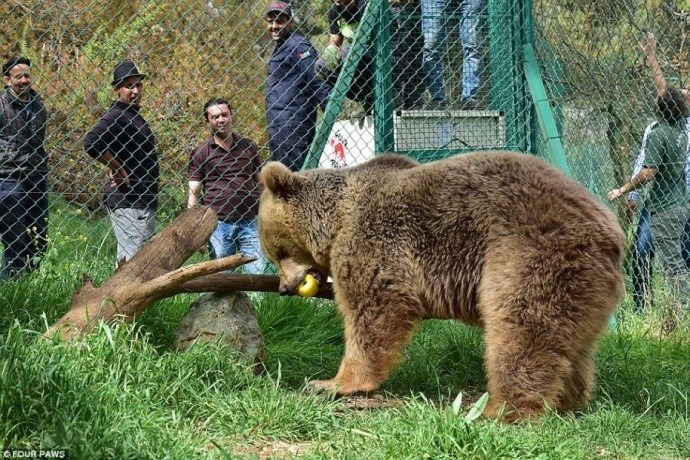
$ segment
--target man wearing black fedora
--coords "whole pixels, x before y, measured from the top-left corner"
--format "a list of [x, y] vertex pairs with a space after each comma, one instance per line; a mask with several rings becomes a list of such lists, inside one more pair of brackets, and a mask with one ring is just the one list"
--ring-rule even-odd
[[159, 168], [154, 136], [149, 125], [140, 113], [145, 75], [139, 72], [135, 64], [128, 59], [120, 63], [114, 68], [112, 86], [117, 95], [117, 99], [99, 121], [86, 135], [84, 139], [85, 150], [90, 156], [108, 167], [110, 171], [110, 178], [103, 188], [104, 202], [107, 207], [117, 241], [117, 260], [118, 264], [131, 258], [145, 243], [154, 234], [158, 192]]

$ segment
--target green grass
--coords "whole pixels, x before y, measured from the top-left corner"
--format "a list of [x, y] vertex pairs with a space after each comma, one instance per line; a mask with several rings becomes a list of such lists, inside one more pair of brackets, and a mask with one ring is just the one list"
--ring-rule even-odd
[[[67, 211], [53, 218], [74, 221], [74, 235], [88, 235], [86, 242], [51, 234], [51, 253], [39, 272], [0, 286], [0, 449], [68, 449], [72, 458], [299, 458], [377, 459], [420, 458], [659, 459], [690, 459], [690, 347], [687, 325], [666, 336], [659, 334], [658, 317], [633, 315], [629, 298], [622, 303], [617, 329], [604, 335], [598, 357], [598, 386], [590, 408], [576, 416], [547, 415], [540, 423], [507, 425], [481, 419], [466, 421], [466, 415], [486, 388], [481, 331], [450, 321], [429, 321], [422, 325], [405, 351], [405, 358], [382, 389], [383, 398], [366, 401], [355, 399], [332, 400], [324, 396], [301, 394], [305, 379], [329, 378], [336, 372], [343, 349], [342, 326], [332, 302], [264, 296], [257, 303], [258, 318], [266, 341], [265, 374], [258, 377], [219, 345], [203, 344], [178, 354], [170, 346], [179, 322], [195, 295], [184, 295], [158, 302], [145, 311], [133, 325], [104, 326], [83, 340], [65, 343], [41, 338], [41, 333], [65, 312], [84, 271], [100, 283], [112, 272], [113, 249], [107, 221], [77, 219]], [[464, 398], [458, 412], [452, 404], [460, 392]]]

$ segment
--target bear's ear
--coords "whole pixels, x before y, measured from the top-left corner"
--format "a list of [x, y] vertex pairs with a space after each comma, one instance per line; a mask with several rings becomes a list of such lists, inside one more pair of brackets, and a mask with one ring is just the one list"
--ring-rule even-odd
[[305, 178], [297, 173], [293, 172], [282, 163], [275, 161], [270, 161], [261, 169], [261, 178], [266, 188], [278, 197], [285, 198], [296, 193], [303, 185]]

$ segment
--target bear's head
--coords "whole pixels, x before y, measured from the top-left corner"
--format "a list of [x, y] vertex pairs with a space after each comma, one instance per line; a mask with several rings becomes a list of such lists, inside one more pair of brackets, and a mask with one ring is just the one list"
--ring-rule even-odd
[[[312, 274], [321, 285], [329, 275], [329, 250], [330, 246], [329, 229], [332, 224], [330, 217], [333, 205], [325, 198], [332, 187], [324, 189], [317, 184], [324, 182], [318, 175], [297, 173], [291, 171], [280, 162], [269, 162], [262, 169], [261, 174], [264, 190], [261, 196], [258, 219], [260, 240], [265, 255], [277, 268], [280, 279], [279, 292], [283, 295], [296, 293], [299, 286], [307, 273]], [[338, 180], [325, 182], [332, 184]]]

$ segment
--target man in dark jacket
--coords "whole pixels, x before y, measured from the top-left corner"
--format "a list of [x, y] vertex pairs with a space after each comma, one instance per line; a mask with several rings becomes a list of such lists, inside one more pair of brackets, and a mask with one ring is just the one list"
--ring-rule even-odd
[[47, 191], [48, 157], [44, 147], [47, 114], [41, 99], [32, 88], [30, 60], [22, 56], [9, 59], [2, 67], [5, 90], [0, 96], [0, 234], [4, 249], [0, 279], [5, 279], [26, 271], [35, 270], [46, 251], [48, 223], [48, 202]]
[[143, 81], [147, 76], [140, 73], [132, 61], [125, 60], [115, 67], [112, 85], [118, 96], [117, 100], [90, 131], [85, 135], [84, 144], [86, 152], [93, 158], [106, 165], [110, 170], [110, 180], [104, 185], [104, 201], [109, 213], [117, 241], [117, 263], [130, 259], [155, 232], [155, 214], [157, 203], [159, 168], [154, 136], [147, 122], [139, 113], [143, 92]]
[[295, 172], [302, 167], [315, 133], [318, 106], [324, 108], [331, 89], [330, 85], [316, 77], [315, 66], [318, 55], [316, 51], [306, 38], [294, 32], [293, 14], [290, 5], [282, 1], [277, 1], [270, 5], [266, 13], [267, 29], [275, 43], [275, 47], [268, 65], [268, 77], [266, 93], [266, 106], [271, 160], [280, 161]]

